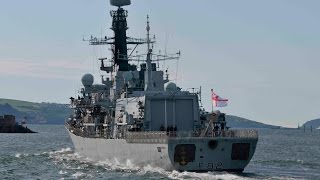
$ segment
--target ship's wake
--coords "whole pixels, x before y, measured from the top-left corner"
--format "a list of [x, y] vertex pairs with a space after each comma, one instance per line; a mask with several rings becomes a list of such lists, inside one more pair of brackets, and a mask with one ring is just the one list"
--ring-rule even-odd
[[64, 178], [77, 178], [103, 179], [107, 177], [112, 179], [112, 177], [117, 177], [119, 180], [119, 175], [125, 179], [129, 177], [137, 177], [132, 179], [150, 178], [175, 179], [249, 179], [251, 177], [234, 174], [223, 172], [217, 172], [197, 173], [189, 172], [167, 171], [161, 168], [150, 166], [152, 165], [146, 165], [142, 167], [136, 165], [129, 160], [126, 160], [126, 162], [120, 162], [115, 158], [110, 160], [102, 161], [94, 161], [90, 159], [83, 157], [76, 153], [70, 148], [65, 148], [60, 150], [48, 152], [45, 152], [41, 155], [47, 155], [48, 159], [52, 161], [59, 169], [58, 173]]

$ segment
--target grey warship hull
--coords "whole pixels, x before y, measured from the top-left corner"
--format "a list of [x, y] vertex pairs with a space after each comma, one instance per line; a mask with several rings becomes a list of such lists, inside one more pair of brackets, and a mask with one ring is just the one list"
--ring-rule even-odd
[[216, 171], [223, 171], [242, 172], [249, 162], [254, 154], [257, 142], [257, 134], [253, 131], [245, 131], [246, 137], [234, 134], [233, 136], [206, 137], [202, 138], [190, 137], [169, 137], [165, 134], [157, 133], [153, 133], [145, 136], [145, 138], [135, 136], [125, 139], [88, 138], [75, 135], [69, 130], [69, 133], [75, 147], [76, 152], [95, 161], [102, 161], [115, 162], [123, 164], [127, 164], [129, 162], [137, 166], [142, 167], [149, 165], [162, 168], [166, 170], [191, 171], [197, 172]]
[[[70, 104], [73, 111], [66, 125], [77, 152], [81, 155], [97, 161], [114, 161], [121, 163], [130, 162], [138, 166], [153, 165], [167, 170], [190, 171], [243, 171], [251, 159], [255, 151], [258, 138], [258, 133], [254, 130], [231, 130], [227, 125], [227, 120], [225, 114], [218, 111], [207, 112], [202, 106], [201, 95], [201, 89], [194, 88], [190, 91], [181, 88], [169, 78], [168, 70], [160, 69], [159, 63], [169, 60], [179, 60], [181, 53], [167, 54], [155, 53], [155, 35], [152, 39], [149, 16], [147, 16], [146, 30], [147, 30], [146, 38], [132, 38], [127, 36], [128, 25], [127, 21], [128, 11], [122, 8], [131, 4], [131, 0], [110, 0], [111, 5], [116, 6], [117, 10], [110, 11], [114, 36], [97, 38], [92, 36], [89, 40], [90, 45], [111, 45], [111, 58], [103, 57], [99, 59], [101, 63], [100, 70], [106, 73], [101, 76], [101, 84], [94, 84], [94, 76], [86, 73], [81, 80], [83, 86], [79, 92], [78, 98], [70, 97]], [[146, 53], [140, 54], [133, 54], [139, 45], [147, 45]]]

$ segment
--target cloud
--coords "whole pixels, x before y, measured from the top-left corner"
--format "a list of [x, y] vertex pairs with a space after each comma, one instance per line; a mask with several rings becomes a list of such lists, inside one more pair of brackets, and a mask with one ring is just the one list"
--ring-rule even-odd
[[78, 74], [87, 71], [92, 68], [87, 68], [93, 65], [89, 62], [80, 62], [73, 60], [49, 60], [37, 61], [25, 59], [0, 59], [0, 75], [11, 76], [26, 77], [47, 78], [70, 79], [78, 79]]

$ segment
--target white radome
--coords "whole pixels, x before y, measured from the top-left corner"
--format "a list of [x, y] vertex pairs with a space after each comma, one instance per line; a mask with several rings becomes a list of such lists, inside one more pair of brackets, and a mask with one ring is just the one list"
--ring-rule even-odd
[[176, 84], [172, 82], [167, 82], [169, 83], [165, 83], [164, 88], [165, 86], [165, 91], [176, 91], [177, 89], [177, 88]]
[[81, 80], [83, 85], [84, 86], [92, 86], [93, 82], [94, 82], [94, 78], [92, 74], [87, 74], [83, 75]]

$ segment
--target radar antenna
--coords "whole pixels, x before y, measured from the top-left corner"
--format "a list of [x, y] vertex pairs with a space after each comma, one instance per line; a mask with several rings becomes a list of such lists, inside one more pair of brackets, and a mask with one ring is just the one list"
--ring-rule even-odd
[[110, 4], [113, 6], [116, 6], [120, 8], [122, 6], [126, 6], [131, 4], [131, 0], [110, 0]]

